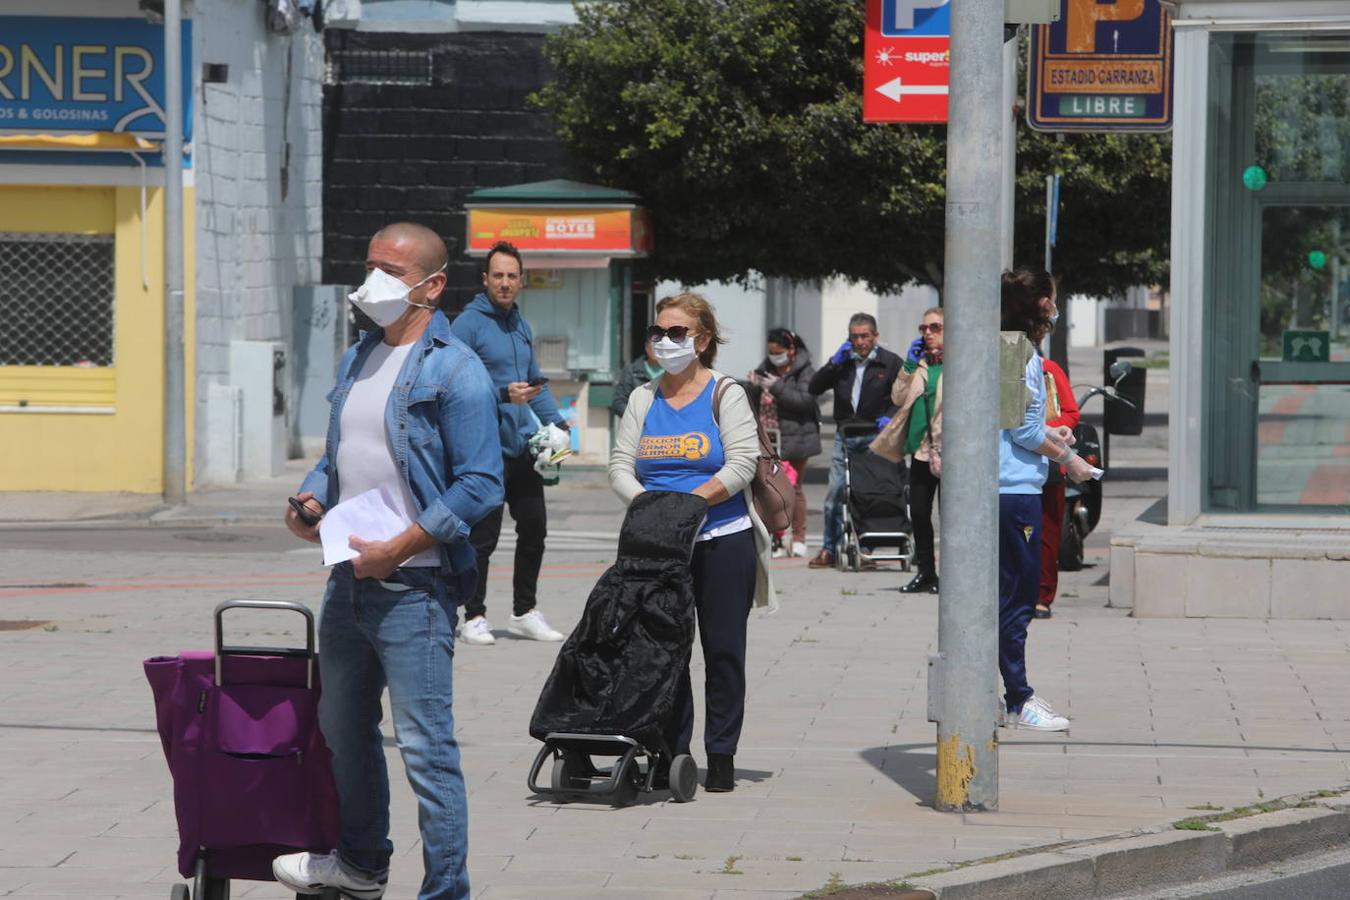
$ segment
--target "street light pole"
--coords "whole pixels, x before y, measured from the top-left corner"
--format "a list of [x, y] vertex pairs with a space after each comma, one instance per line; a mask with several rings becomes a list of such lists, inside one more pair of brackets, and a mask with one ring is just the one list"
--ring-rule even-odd
[[943, 476], [938, 654], [929, 660], [929, 719], [937, 722], [937, 809], [952, 811], [993, 810], [998, 808], [997, 698], [995, 664], [997, 659], [998, 361], [1003, 133], [1004, 126], [1003, 43], [1004, 0], [966, 0], [951, 3], [951, 56], [944, 290], [947, 325], [943, 379], [948, 403], [944, 411]]
[[162, 158], [165, 183], [164, 204], [164, 284], [165, 296], [164, 319], [165, 351], [164, 364], [162, 492], [165, 504], [182, 505], [186, 498], [186, 478], [184, 324], [182, 143], [183, 104], [182, 99], [181, 0], [164, 0], [165, 135]]

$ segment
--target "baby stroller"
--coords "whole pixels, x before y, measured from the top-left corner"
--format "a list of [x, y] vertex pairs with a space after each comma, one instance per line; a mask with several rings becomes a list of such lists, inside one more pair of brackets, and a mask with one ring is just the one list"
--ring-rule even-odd
[[[903, 465], [889, 461], [865, 448], [855, 450], [846, 448], [843, 513], [843, 536], [835, 552], [836, 566], [842, 571], [861, 571], [865, 556], [875, 561], [899, 561], [902, 571], [910, 571], [913, 558], [913, 541], [907, 506], [907, 484]], [[846, 437], [872, 433], [876, 430], [867, 424], [844, 424], [840, 433]], [[881, 553], [877, 548], [895, 548], [895, 552]]]
[[[278, 855], [305, 850], [327, 852], [338, 843], [338, 805], [329, 752], [318, 727], [317, 712], [320, 692], [312, 613], [300, 603], [237, 599], [219, 604], [215, 610], [215, 652], [197, 651], [145, 660], [144, 669], [154, 695], [158, 731], [174, 782], [174, 799], [180, 837], [177, 871], [194, 885], [176, 884], [171, 891], [172, 900], [229, 900], [231, 878], [273, 882], [271, 862]], [[222, 616], [230, 609], [288, 610], [304, 615], [307, 639], [303, 649], [225, 646]], [[338, 900], [337, 892], [324, 893], [325, 900]]]
[[[690, 563], [694, 543], [709, 509], [705, 499], [688, 493], [651, 491], [640, 494], [628, 508], [620, 535], [617, 561], [599, 579], [588, 599], [582, 618], [562, 647], [532, 716], [529, 733], [545, 743], [531, 766], [527, 782], [531, 791], [543, 795], [608, 797], [616, 807], [632, 803], [640, 792], [651, 792], [657, 772], [668, 769], [671, 794], [679, 803], [692, 799], [697, 787], [697, 765], [689, 754], [674, 755], [665, 737], [678, 685], [689, 662], [694, 638], [695, 618]], [[593, 757], [614, 757], [614, 765], [602, 771], [593, 764]], [[540, 772], [551, 761], [549, 784], [539, 784]], [[645, 772], [639, 767], [639, 757], [647, 761]]]

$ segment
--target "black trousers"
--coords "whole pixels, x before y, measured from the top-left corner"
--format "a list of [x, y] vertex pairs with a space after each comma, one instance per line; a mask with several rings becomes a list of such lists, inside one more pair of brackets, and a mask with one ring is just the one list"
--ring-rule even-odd
[[538, 579], [545, 547], [547, 520], [542, 477], [534, 470], [531, 457], [527, 454], [518, 457], [503, 459], [505, 502], [471, 528], [470, 540], [476, 550], [477, 566], [477, 587], [473, 596], [464, 606], [464, 621], [485, 615], [489, 560], [497, 545], [503, 521], [503, 511], [508, 508], [514, 521], [517, 538], [513, 576], [513, 611], [516, 616], [524, 615], [536, 606]]
[[[744, 719], [746, 688], [745, 661], [748, 616], [754, 600], [757, 558], [753, 529], [696, 543], [692, 560], [692, 575], [699, 635], [705, 662], [705, 710], [704, 743], [706, 753], [735, 755]], [[693, 735], [694, 707], [690, 675], [686, 666], [678, 687], [667, 737], [675, 754], [688, 753]]]
[[915, 566], [918, 573], [933, 576], [937, 574], [935, 561], [934, 534], [932, 515], [935, 498], [940, 488], [940, 479], [934, 476], [927, 461], [911, 459], [909, 474], [909, 505], [915, 549]]

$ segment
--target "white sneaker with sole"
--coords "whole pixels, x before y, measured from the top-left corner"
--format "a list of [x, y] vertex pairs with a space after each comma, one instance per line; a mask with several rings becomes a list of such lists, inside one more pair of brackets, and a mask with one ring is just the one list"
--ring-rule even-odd
[[552, 628], [537, 609], [533, 609], [522, 616], [511, 616], [508, 625], [508, 631], [517, 636], [537, 641], [550, 642], [563, 641], [565, 636], [560, 632]]
[[376, 879], [352, 872], [339, 859], [337, 851], [326, 854], [304, 852], [280, 856], [273, 861], [272, 870], [276, 880], [298, 894], [317, 895], [326, 889], [338, 889], [344, 897], [351, 897], [357, 900], [380, 900], [383, 896], [387, 882], [387, 875]]
[[[1038, 696], [1034, 695], [1024, 703], [1020, 716], [1016, 717], [1012, 727], [1044, 731], [1068, 731], [1071, 720], [1054, 712], [1047, 702]], [[1010, 715], [1010, 719], [1015, 718]]]
[[468, 620], [459, 625], [456, 631], [457, 639], [463, 643], [478, 645], [495, 645], [495, 637], [492, 631], [492, 627], [485, 616], [479, 616]]
[[803, 558], [807, 557], [808, 553], [807, 545], [803, 542], [793, 542], [791, 546], [791, 556], [796, 557]]
[[789, 552], [787, 548], [782, 546], [778, 546], [773, 549], [771, 553], [771, 558], [785, 558], [789, 556]]

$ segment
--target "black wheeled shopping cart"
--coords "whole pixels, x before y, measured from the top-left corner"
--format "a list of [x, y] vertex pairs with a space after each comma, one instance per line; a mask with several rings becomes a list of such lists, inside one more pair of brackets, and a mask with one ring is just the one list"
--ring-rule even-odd
[[[655, 790], [666, 777], [675, 800], [691, 800], [697, 788], [697, 765], [689, 754], [674, 755], [666, 736], [679, 684], [689, 663], [695, 631], [695, 613], [690, 568], [693, 545], [707, 515], [708, 503], [694, 494], [648, 490], [633, 500], [622, 523], [617, 561], [601, 577], [588, 598], [582, 618], [564, 644], [539, 699], [530, 724], [530, 734], [545, 743], [531, 765], [527, 783], [532, 792], [564, 798], [602, 797], [619, 806], [633, 802], [639, 793]], [[596, 766], [596, 759], [613, 759], [610, 766]], [[549, 769], [547, 784], [539, 779], [546, 765]]]
[[[836, 566], [842, 571], [861, 571], [864, 561], [898, 561], [903, 571], [911, 569], [914, 551], [911, 523], [908, 515], [906, 470], [903, 464], [892, 462], [864, 448], [851, 449], [846, 446], [843, 509], [843, 536], [834, 551]], [[875, 433], [876, 429], [868, 424], [843, 424], [839, 433], [846, 438]]]

